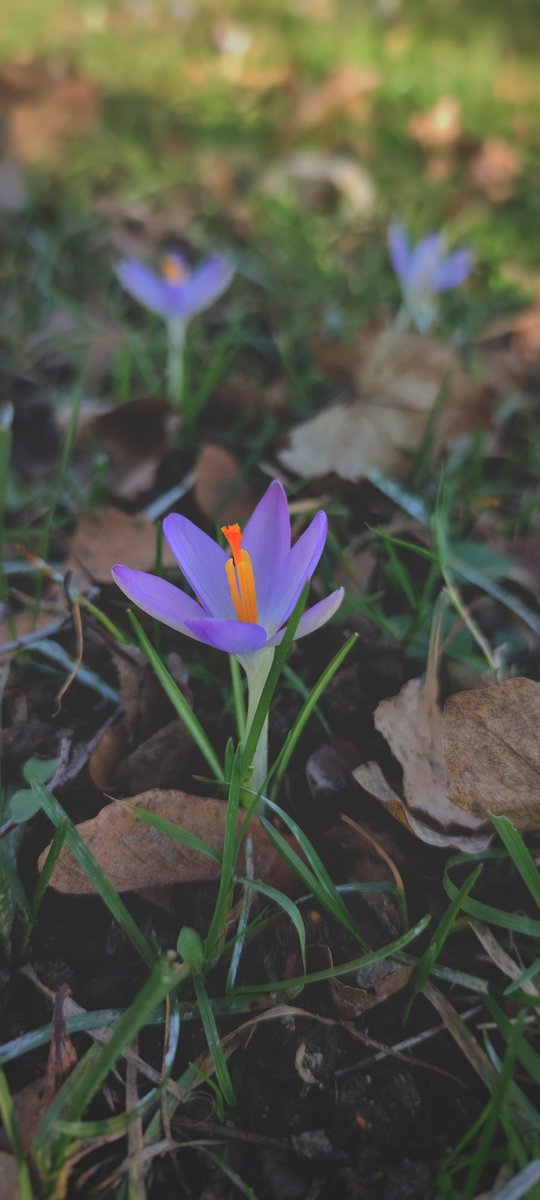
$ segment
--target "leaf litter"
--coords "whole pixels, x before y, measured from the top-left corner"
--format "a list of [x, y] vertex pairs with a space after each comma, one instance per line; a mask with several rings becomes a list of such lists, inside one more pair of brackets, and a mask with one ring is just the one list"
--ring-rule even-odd
[[[53, 388], [55, 415], [62, 371], [83, 372], [85, 383], [107, 399], [84, 399], [75, 455], [61, 493], [62, 522], [54, 533], [54, 562], [69, 548], [69, 563], [108, 617], [123, 620], [109, 584], [109, 567], [116, 557], [153, 571], [158, 551], [156, 526], [141, 509], [163, 516], [178, 470], [189, 482], [170, 503], [208, 524], [248, 519], [256, 491], [251, 448], [268, 417], [275, 424], [261, 452], [263, 474], [276, 474], [274, 454], [288, 436], [282, 465], [299, 477], [337, 476], [322, 500], [293, 483], [289, 508], [300, 520], [322, 504], [330, 509], [337, 538], [317, 585], [332, 569], [342, 531], [354, 549], [368, 524], [410, 539], [412, 530], [390, 525], [388, 490], [350, 486], [381, 470], [395, 486], [392, 504], [424, 437], [433, 464], [448, 450], [454, 464], [492, 424], [496, 406], [517, 388], [527, 407], [538, 342], [534, 309], [496, 337], [511, 337], [515, 353], [476, 359], [476, 373], [466, 370], [457, 337], [452, 346], [395, 329], [363, 329], [348, 342], [300, 338], [288, 363], [279, 297], [269, 294], [264, 322], [249, 329], [250, 344], [211, 392], [201, 442], [190, 443], [177, 416], [159, 397], [109, 403], [132, 343], [125, 329], [90, 305], [82, 323], [58, 302], [58, 319], [25, 344], [24, 361]], [[284, 784], [286, 809], [302, 817], [332, 877], [339, 880], [360, 928], [367, 907], [393, 936], [399, 917], [393, 886], [435, 914], [441, 904], [441, 874], [429, 847], [470, 852], [492, 840], [489, 813], [507, 814], [524, 833], [538, 830], [538, 684], [534, 682], [536, 637], [519, 650], [519, 620], [501, 630], [501, 605], [472, 602], [480, 625], [509, 638], [513, 677], [456, 693], [441, 706], [438, 695], [459, 677], [479, 680], [478, 662], [429, 663], [425, 678], [396, 642], [378, 643], [374, 622], [396, 618], [396, 582], [371, 536], [368, 549], [341, 556], [358, 576], [342, 621], [295, 655], [272, 714], [271, 737], [277, 747], [291, 726], [301, 687], [308, 689], [349, 627], [362, 628], [363, 656], [339, 675], [303, 735]], [[515, 937], [511, 955], [476, 923], [474, 931], [487, 957], [474, 955], [456, 930], [439, 973], [454, 1003], [429, 981], [404, 1044], [401, 1015], [415, 966], [393, 956], [348, 978], [309, 986], [306, 1012], [280, 1004], [220, 1037], [224, 1055], [238, 1052], [239, 1109], [209, 1129], [177, 1113], [175, 1131], [201, 1143], [207, 1135], [239, 1151], [224, 1160], [258, 1178], [262, 1194], [311, 1195], [359, 1188], [368, 1196], [432, 1198], [434, 1165], [426, 1160], [426, 1140], [441, 1159], [484, 1105], [502, 1042], [464, 1001], [479, 970], [486, 989], [524, 973], [528, 950]], [[120, 689], [83, 703], [71, 689], [60, 718], [49, 718], [63, 668], [37, 669], [30, 643], [15, 648], [5, 699], [4, 745], [12, 777], [35, 753], [49, 758], [68, 722], [66, 761], [52, 786], [105, 870], [126, 891], [144, 933], [174, 947], [180, 920], [207, 931], [220, 866], [134, 817], [132, 805], [146, 807], [222, 851], [225, 807], [222, 797], [202, 794], [195, 748], [140, 656], [130, 647], [116, 648], [88, 621], [84, 660]], [[277, 211], [283, 197], [308, 221], [335, 221], [320, 259], [328, 273], [340, 238], [353, 256], [364, 253], [364, 223], [386, 209], [386, 185], [370, 150], [386, 103], [383, 73], [349, 64], [302, 76], [286, 55], [268, 63], [258, 56], [258, 33], [223, 19], [210, 56], [192, 57], [183, 77], [199, 98], [215, 78], [258, 120], [257, 99], [282, 122], [257, 172], [243, 149], [208, 148], [168, 212], [157, 212], [142, 201], [119, 201], [104, 187], [96, 208], [114, 227], [92, 244], [145, 258], [172, 243], [188, 250], [199, 204], [228, 221], [244, 252], [257, 233], [252, 184]], [[65, 982], [93, 1009], [114, 996], [129, 1005], [142, 984], [117, 927], [101, 911], [78, 865], [63, 850], [32, 936], [31, 959], [59, 997]], [[4, 72], [9, 153], [5, 208], [23, 215], [28, 201], [26, 164], [59, 159], [63, 146], [99, 128], [100, 92], [72, 67], [32, 64]], [[460, 214], [470, 201], [504, 205], [522, 190], [528, 156], [509, 143], [470, 138], [458, 98], [444, 96], [416, 117], [400, 102], [399, 122], [427, 155], [427, 181], [452, 187], [444, 217]], [[497, 543], [509, 562], [505, 578], [535, 599], [534, 540], [526, 513], [517, 513], [493, 475], [504, 472], [509, 427], [520, 418], [515, 398], [511, 416], [498, 417], [482, 494], [462, 499], [483, 517], [474, 521], [475, 545]], [[184, 664], [166, 634], [162, 657], [189, 706], [193, 702], [220, 748], [234, 728], [228, 682], [187, 652]], [[283, 980], [301, 973], [297, 934], [273, 909], [263, 917], [253, 902], [262, 933], [244, 953], [241, 979]], [[347, 937], [310, 898], [300, 906], [311, 967], [344, 963], [352, 953]], [[8, 964], [1, 1010], [8, 1038], [43, 1020]], [[40, 815], [22, 829], [22, 870], [31, 896], [39, 852], [49, 836]], [[300, 377], [313, 354], [323, 410], [289, 432], [290, 414], [309, 412]], [[188, 1057], [210, 1076], [215, 1064], [187, 1007]], [[8, 597], [18, 634], [31, 632], [33, 618], [16, 574]], [[42, 607], [37, 620], [62, 649], [72, 635], [67, 622]], [[342, 809], [364, 821], [369, 852], [334, 822]], [[33, 1075], [40, 1096], [44, 1063], [35, 1055], [13, 1067], [17, 1087]], [[186, 1186], [193, 1192], [222, 1191], [216, 1172], [204, 1174], [199, 1158]], [[161, 1073], [126, 1046], [133, 1099], [138, 1072], [159, 1083]], [[110, 1075], [101, 1112], [122, 1112], [126, 1088]], [[437, 1009], [447, 1033], [471, 1065], [470, 1076], [440, 1028], [426, 1029], [426, 1003]], [[424, 1087], [416, 1068], [430, 1066], [447, 1077], [448, 1090]], [[433, 1038], [432, 1062], [413, 1060], [408, 1052], [421, 1038]], [[296, 896], [297, 882], [277, 874], [275, 856], [264, 878]], [[505, 862], [506, 905], [526, 907]], [[333, 21], [332, 6], [322, 3], [302, 16], [303, 21]], [[253, 822], [259, 880], [269, 847]], [[181, 896], [158, 911], [157, 893], [180, 883]], [[326, 329], [340, 325], [339, 303], [326, 298]], [[240, 998], [223, 996], [224, 1012], [238, 1021]], [[159, 1161], [154, 1183], [168, 1187], [172, 1177]], [[192, 1084], [208, 1103], [211, 1091], [201, 1075]], [[81, 496], [89, 488], [101, 501], [79, 509]], [[294, 99], [295, 114], [283, 122], [283, 99]], [[376, 1063], [357, 1048], [362, 1041], [377, 1048]], [[28, 504], [29, 537], [41, 509]], [[398, 45], [402, 27], [388, 30], [387, 45]], [[534, 1000], [535, 988], [527, 977], [522, 989]], [[379, 800], [397, 820], [386, 824]], [[211, 975], [212, 996], [225, 990]], [[38, 425], [35, 404], [25, 425]], [[182, 1099], [176, 1082], [164, 1089]], [[132, 1171], [130, 1186], [145, 1188]], [[141, 326], [140, 347], [151, 344]]]

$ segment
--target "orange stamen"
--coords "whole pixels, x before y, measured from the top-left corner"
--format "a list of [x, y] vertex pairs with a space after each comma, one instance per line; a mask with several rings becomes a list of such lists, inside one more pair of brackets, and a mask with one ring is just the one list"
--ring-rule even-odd
[[223, 533], [231, 548], [233, 557], [226, 562], [226, 572], [233, 602], [238, 620], [253, 623], [258, 623], [258, 613], [255, 582], [250, 556], [246, 550], [242, 548], [242, 534], [239, 524], [222, 527]]
[[180, 283], [187, 275], [187, 273], [181, 262], [173, 255], [164, 257], [161, 263], [161, 271], [169, 283], [174, 284]]

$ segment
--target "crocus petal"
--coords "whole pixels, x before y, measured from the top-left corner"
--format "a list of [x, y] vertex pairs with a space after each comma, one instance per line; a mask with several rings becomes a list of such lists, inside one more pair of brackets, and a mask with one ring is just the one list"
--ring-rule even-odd
[[168, 296], [169, 286], [161, 276], [137, 261], [125, 259], [116, 268], [116, 276], [128, 294], [133, 298], [155, 313], [165, 318], [169, 316], [169, 303]]
[[[340, 607], [344, 594], [344, 588], [339, 588], [304, 612], [301, 617], [295, 635], [295, 639], [303, 637], [315, 631], [327, 622]], [[268, 646], [274, 646], [280, 644], [285, 634], [286, 627], [282, 627], [275, 635], [268, 640]]]
[[203, 263], [193, 271], [188, 281], [179, 289], [178, 314], [187, 319], [204, 310], [217, 301], [229, 286], [235, 273], [231, 264], [223, 256], [216, 256]]
[[250, 517], [243, 534], [242, 544], [250, 556], [255, 576], [259, 619], [265, 626], [272, 582], [290, 550], [290, 521], [286, 496], [282, 486], [277, 480], [272, 482]]
[[326, 539], [328, 523], [325, 513], [319, 511], [288, 554], [281, 569], [274, 572], [268, 602], [268, 612], [266, 626], [271, 634], [281, 626], [291, 613], [305, 583], [313, 575], [322, 553]]
[[234, 620], [214, 620], [202, 619], [187, 621], [187, 628], [196, 639], [219, 650], [234, 654], [252, 653], [260, 649], [266, 644], [267, 636], [265, 629], [256, 624]]
[[182, 572], [201, 603], [208, 616], [227, 620], [235, 618], [235, 611], [227, 580], [226, 569], [227, 553], [213, 540], [188, 519], [178, 514], [169, 514], [163, 522], [164, 534]]
[[431, 294], [434, 290], [433, 281], [444, 252], [444, 243], [440, 234], [429, 234], [414, 249], [411, 254], [405, 288], [413, 292]]
[[458, 249], [439, 263], [435, 271], [433, 281], [433, 290], [439, 292], [455, 288], [461, 285], [471, 272], [473, 261], [472, 254], [466, 249]]
[[404, 286], [407, 276], [410, 257], [410, 249], [406, 233], [402, 225], [398, 224], [394, 224], [390, 226], [388, 233], [388, 246], [390, 259], [394, 270], [398, 278]]
[[186, 622], [192, 620], [204, 619], [205, 613], [198, 603], [180, 589], [160, 577], [118, 564], [112, 568], [112, 574], [115, 581], [128, 598], [149, 615], [172, 628], [192, 636]]

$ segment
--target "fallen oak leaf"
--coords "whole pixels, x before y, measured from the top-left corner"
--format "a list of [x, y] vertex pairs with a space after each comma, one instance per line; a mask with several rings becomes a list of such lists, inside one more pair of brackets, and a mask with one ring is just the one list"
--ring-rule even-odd
[[[219, 878], [228, 806], [221, 800], [191, 795], [183, 791], [153, 788], [122, 801], [114, 801], [101, 810], [97, 816], [80, 824], [76, 828], [111, 883], [118, 892], [147, 890], [181, 883], [210, 882]], [[293, 876], [280, 854], [273, 848], [255, 817], [249, 825], [254, 847], [255, 875], [285, 890], [291, 889]], [[49, 884], [57, 891], [72, 895], [86, 895], [95, 893], [92, 883], [69, 850], [64, 845]], [[182, 830], [191, 838], [205, 842], [213, 853], [212, 857], [162, 832], [134, 814], [134, 808], [148, 812]], [[43, 868], [49, 847], [39, 857], [39, 870]], [[245, 870], [244, 855], [240, 854], [239, 869]], [[243, 823], [245, 813], [238, 816], [238, 828]]]

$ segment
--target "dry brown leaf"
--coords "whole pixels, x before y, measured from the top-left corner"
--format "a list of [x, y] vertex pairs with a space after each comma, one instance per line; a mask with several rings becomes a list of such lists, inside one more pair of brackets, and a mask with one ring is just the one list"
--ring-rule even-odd
[[2, 72], [3, 107], [7, 117], [7, 139], [10, 156], [16, 161], [35, 166], [57, 160], [65, 145], [67, 138], [90, 132], [97, 123], [101, 108], [100, 95], [95, 83], [70, 67], [60, 74], [41, 63], [18, 64], [18, 70], [9, 74], [9, 69]]
[[[130, 515], [112, 507], [91, 507], [79, 509], [77, 525], [69, 546], [69, 556], [66, 568], [74, 572], [75, 583], [86, 587], [89, 580], [101, 584], [111, 584], [111, 566], [119, 562], [128, 562], [132, 568], [148, 571], [154, 570], [156, 555], [156, 526], [142, 513]], [[168, 566], [174, 565], [175, 560], [166, 543], [163, 544], [163, 563]]]
[[[123, 801], [114, 801], [101, 810], [97, 816], [77, 826], [79, 833], [114, 887], [120, 892], [162, 887], [182, 883], [202, 883], [219, 878], [220, 863], [172, 839], [133, 815], [131, 807], [136, 806], [167, 820], [184, 830], [208, 843], [218, 854], [222, 853], [227, 810], [226, 803], [212, 798], [195, 796], [182, 791], [153, 788]], [[253, 819], [250, 826], [254, 844], [255, 875], [285, 890], [292, 890], [292, 876], [281, 855], [274, 849], [257, 821]], [[86, 874], [68, 849], [64, 846], [51, 880], [51, 886], [58, 891], [74, 895], [93, 894], [95, 890]], [[41, 870], [48, 852], [47, 848], [40, 857], [39, 864]], [[244, 818], [243, 812], [238, 819], [239, 828]], [[241, 855], [240, 870], [245, 869]]]
[[[103, 792], [130, 794], [153, 787], [166, 788], [175, 786], [183, 773], [192, 745], [192, 739], [183, 723], [173, 716], [173, 708], [142, 652], [133, 647], [124, 647], [121, 652], [112, 653], [119, 682], [124, 715], [121, 721], [105, 729], [89, 760], [89, 773], [96, 787]], [[190, 689], [187, 685], [187, 670], [179, 655], [170, 652], [166, 659], [167, 666], [174, 680], [190, 705], [192, 700]]]
[[[39, 613], [35, 613], [32, 606], [19, 612], [12, 614], [9, 619], [5, 618], [0, 621], [0, 656], [14, 652], [13, 643], [34, 634], [43, 633], [49, 629], [56, 629], [66, 610], [55, 613], [48, 609], [40, 608]], [[5, 651], [4, 647], [9, 647]]]
[[540, 756], [536, 737], [540, 721], [540, 684], [520, 677], [484, 689], [461, 692], [449, 698], [442, 713], [438, 705], [434, 668], [430, 665], [425, 679], [410, 680], [398, 695], [382, 702], [375, 711], [375, 724], [403, 770], [403, 798], [390, 785], [376, 762], [358, 766], [353, 775], [364, 788], [379, 799], [398, 821], [421, 839], [433, 845], [476, 851], [486, 847], [491, 835], [487, 828], [490, 813], [508, 816], [520, 830], [540, 828]]
[[462, 139], [463, 131], [461, 120], [461, 104], [454, 96], [445, 96], [440, 98], [430, 110], [412, 117], [408, 124], [408, 130], [411, 135], [425, 150], [434, 151], [446, 150], [454, 147]]
[[[111, 371], [116, 361], [127, 345], [128, 335], [125, 327], [98, 312], [58, 309], [50, 314], [44, 323], [29, 339], [28, 350], [31, 363], [54, 375], [59, 369], [76, 367], [83, 372], [86, 381], [99, 381]], [[103, 411], [110, 411], [110, 406], [105, 406]], [[81, 411], [84, 418], [84, 404]], [[117, 405], [114, 411], [120, 411]]]
[[357, 973], [357, 986], [345, 983], [338, 979], [331, 979], [330, 990], [339, 1017], [344, 1020], [353, 1020], [375, 1007], [400, 991], [408, 985], [414, 970], [414, 965], [405, 965], [390, 957], [360, 969]]
[[501, 138], [490, 138], [485, 141], [471, 163], [469, 169], [469, 181], [490, 200], [495, 203], [502, 203], [509, 199], [515, 191], [515, 181], [521, 170], [521, 163], [519, 155], [511, 143]]
[[487, 819], [490, 813], [507, 816], [519, 830], [532, 830], [540, 827], [540, 744], [538, 740], [540, 725], [540, 683], [523, 677], [517, 677], [485, 689], [458, 693], [447, 700], [444, 710], [442, 734], [448, 781], [448, 796], [451, 804], [481, 819]]
[[231, 454], [224, 448], [214, 444], [204, 444], [195, 467], [194, 495], [199, 508], [208, 517], [224, 524], [232, 521], [244, 524], [253, 511], [256, 501], [250, 485], [243, 481], [239, 466]]
[[86, 435], [93, 447], [97, 444], [109, 457], [109, 467], [106, 477], [106, 484], [111, 495], [121, 500], [132, 500], [152, 486], [158, 469], [164, 457], [172, 447], [180, 426], [180, 416], [173, 412], [165, 401], [151, 397], [138, 399], [99, 411], [89, 411], [79, 428], [79, 442]]
[[344, 65], [338, 68], [310, 90], [301, 98], [294, 111], [288, 118], [286, 133], [305, 133], [346, 112], [352, 112], [357, 117], [365, 111], [361, 101], [376, 89], [380, 82], [380, 74], [371, 68]]
[[293, 429], [288, 446], [279, 456], [282, 463], [297, 474], [312, 477], [334, 472], [342, 478], [354, 481], [361, 479], [368, 469], [377, 468], [388, 473], [398, 473], [408, 466], [410, 453], [417, 448], [430, 413], [442, 387], [449, 388], [434, 429], [433, 448], [434, 455], [455, 439], [487, 424], [493, 398], [492, 391], [465, 373], [455, 349], [433, 339], [388, 330], [375, 336], [370, 349], [362, 352], [354, 370], [353, 385], [359, 398], [351, 404], [338, 403]]

